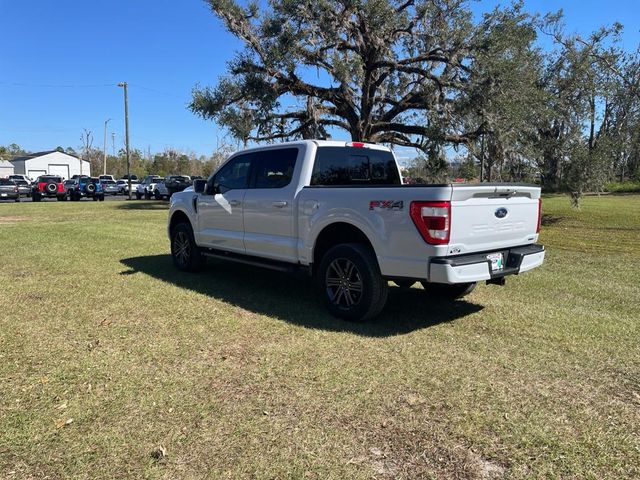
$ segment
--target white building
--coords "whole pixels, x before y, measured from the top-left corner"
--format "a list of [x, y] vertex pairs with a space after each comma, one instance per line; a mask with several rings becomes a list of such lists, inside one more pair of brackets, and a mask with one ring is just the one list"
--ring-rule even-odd
[[14, 174], [14, 165], [7, 161], [1, 161], [0, 159], [0, 178], [5, 178], [10, 175]]
[[77, 156], [54, 150], [52, 151], [40, 152], [17, 158], [9, 162], [13, 165], [15, 174], [24, 174], [33, 179], [41, 175], [57, 175], [66, 179], [70, 178], [74, 175], [91, 175], [90, 170], [90, 163], [87, 161], [81, 161]]

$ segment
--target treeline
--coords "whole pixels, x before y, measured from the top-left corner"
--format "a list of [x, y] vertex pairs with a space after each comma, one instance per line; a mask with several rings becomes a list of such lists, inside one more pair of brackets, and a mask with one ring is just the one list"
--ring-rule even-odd
[[[209, 156], [181, 152], [174, 149], [169, 149], [153, 154], [144, 154], [140, 149], [133, 149], [130, 153], [130, 172], [141, 177], [150, 174], [165, 176], [174, 174], [209, 176], [232, 152], [232, 148], [224, 144], [220, 149]], [[104, 172], [104, 159], [102, 150], [92, 148], [86, 149], [69, 147], [65, 148], [57, 147], [58, 150], [80, 157], [90, 162], [92, 175], [96, 176]], [[106, 166], [106, 173], [113, 175], [117, 178], [122, 178], [127, 172], [126, 154], [124, 150], [120, 150], [117, 155], [107, 155]], [[15, 143], [7, 146], [0, 146], [0, 160], [10, 160], [17, 157], [32, 154]]]

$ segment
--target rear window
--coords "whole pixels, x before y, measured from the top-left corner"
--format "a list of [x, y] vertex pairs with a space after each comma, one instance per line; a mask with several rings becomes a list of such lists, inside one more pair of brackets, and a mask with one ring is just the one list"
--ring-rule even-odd
[[400, 185], [401, 183], [397, 167], [392, 153], [388, 151], [351, 147], [318, 147], [310, 185], [325, 186], [370, 185]]
[[15, 185], [13, 181], [8, 179], [2, 178], [0, 178], [0, 185]]
[[39, 177], [39, 181], [42, 182], [48, 183], [49, 182], [61, 183], [62, 181], [63, 180], [59, 177], [47, 176], [42, 176], [44, 177]]

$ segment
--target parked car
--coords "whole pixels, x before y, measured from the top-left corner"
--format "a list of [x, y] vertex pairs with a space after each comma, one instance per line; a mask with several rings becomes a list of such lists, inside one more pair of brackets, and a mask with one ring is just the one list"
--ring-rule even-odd
[[29, 183], [26, 181], [21, 179], [19, 180], [13, 180], [16, 185], [17, 185], [19, 193], [21, 196], [30, 197], [31, 195], [31, 187]]
[[166, 185], [166, 179], [160, 179], [162, 180], [158, 180], [155, 186], [153, 194], [155, 199], [160, 200], [167, 198], [167, 200], [170, 196], [169, 192]]
[[20, 202], [20, 195], [18, 187], [14, 181], [7, 178], [0, 178], [0, 200], [13, 200], [16, 202]]
[[354, 321], [366, 320], [380, 313], [386, 303], [389, 280], [407, 286], [420, 281], [427, 294], [449, 299], [467, 295], [481, 281], [502, 286], [507, 275], [520, 274], [542, 265], [545, 254], [544, 246], [537, 244], [541, 211], [540, 188], [536, 186], [505, 184], [460, 184], [403, 186], [394, 151], [380, 145], [351, 142], [305, 140], [236, 152], [206, 181], [196, 180], [193, 192], [180, 192], [173, 195], [168, 220], [168, 233], [173, 261], [178, 270], [197, 271], [205, 257], [223, 258], [288, 271], [301, 271], [315, 278], [319, 296], [333, 316]]
[[100, 179], [99, 182], [102, 188], [103, 193], [106, 195], [117, 195], [119, 192], [118, 186], [115, 180], [108, 180]]
[[147, 175], [144, 179], [136, 188], [136, 197], [139, 201], [143, 197], [147, 200], [151, 198], [155, 189], [155, 185], [158, 180], [162, 180], [162, 177], [155, 175]]
[[[129, 185], [128, 180], [125, 179], [121, 179], [116, 182], [118, 186], [118, 191], [120, 194], [127, 195], [129, 190]], [[131, 181], [132, 194], [135, 194], [137, 186], [139, 182], [135, 180]]]
[[104, 201], [105, 195], [102, 189], [102, 185], [98, 178], [92, 177], [86, 177], [82, 176], [71, 181], [73, 182], [67, 190], [68, 197], [72, 201], [78, 201], [82, 198], [91, 198], [95, 201]]
[[187, 176], [179, 175], [173, 175], [166, 177], [164, 182], [167, 192], [166, 196], [169, 198], [175, 193], [182, 191], [186, 188], [192, 185], [192, 181], [191, 177]]
[[31, 185], [31, 194], [33, 202], [38, 202], [45, 198], [57, 198], [58, 201], [62, 201], [66, 200], [66, 193], [61, 177], [53, 175], [44, 175], [37, 178]]
[[14, 182], [21, 181], [25, 181], [30, 187], [32, 182], [30, 178], [25, 175], [21, 174], [12, 174], [8, 176], [8, 180], [13, 180]]
[[109, 180], [115, 182], [115, 179], [113, 175], [99, 175], [98, 179], [101, 181], [105, 180]]

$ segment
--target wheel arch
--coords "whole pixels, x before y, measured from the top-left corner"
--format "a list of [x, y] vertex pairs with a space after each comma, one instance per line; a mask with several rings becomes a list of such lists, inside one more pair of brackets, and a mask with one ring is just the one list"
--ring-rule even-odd
[[169, 236], [177, 224], [183, 223], [187, 223], [193, 230], [193, 226], [189, 217], [184, 211], [180, 210], [176, 210], [176, 211], [172, 213], [169, 224]]
[[347, 222], [335, 222], [328, 225], [324, 226], [317, 236], [314, 243], [313, 250], [313, 270], [315, 271], [323, 256], [333, 247], [340, 244], [349, 243], [356, 243], [364, 245], [372, 251], [375, 257], [375, 249], [370, 239], [359, 227]]

